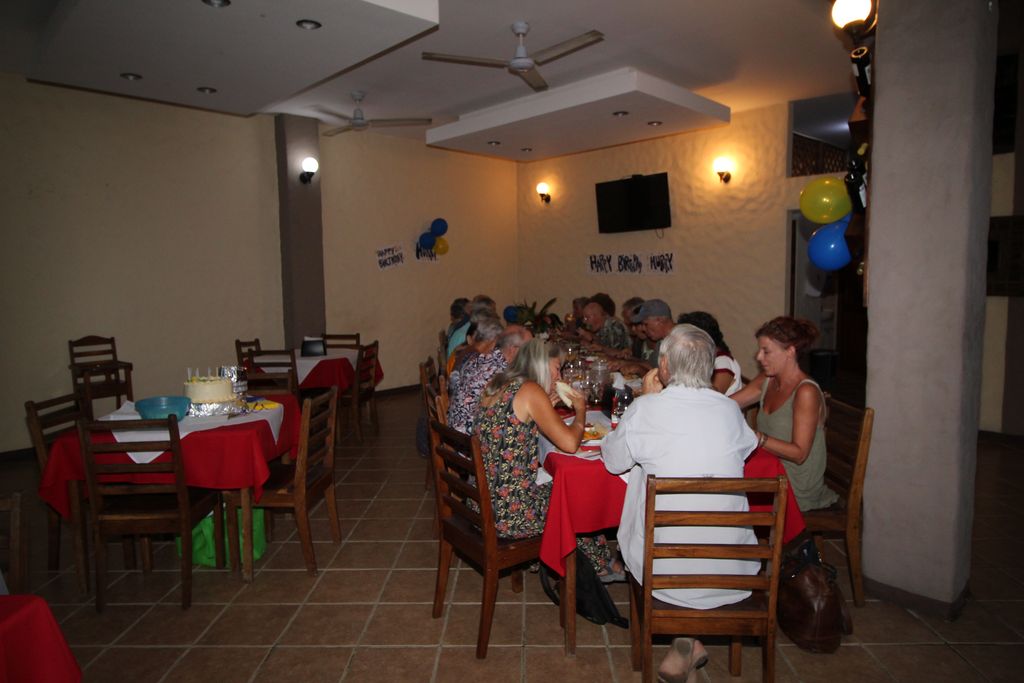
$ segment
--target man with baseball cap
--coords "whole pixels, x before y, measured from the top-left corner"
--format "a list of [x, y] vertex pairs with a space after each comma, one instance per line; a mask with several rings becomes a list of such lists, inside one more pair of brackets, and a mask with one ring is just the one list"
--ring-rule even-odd
[[675, 325], [669, 305], [661, 299], [651, 299], [645, 301], [631, 317], [632, 322], [642, 324], [647, 338], [653, 345], [653, 353], [645, 360], [653, 367], [657, 367], [659, 353], [660, 341], [667, 336]]

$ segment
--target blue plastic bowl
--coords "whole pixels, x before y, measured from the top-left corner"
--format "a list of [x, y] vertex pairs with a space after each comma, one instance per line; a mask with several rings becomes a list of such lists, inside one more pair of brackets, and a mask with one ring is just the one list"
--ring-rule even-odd
[[135, 402], [135, 409], [143, 419], [162, 419], [173, 414], [180, 420], [184, 418], [191, 404], [191, 400], [184, 396], [158, 396], [144, 399]]

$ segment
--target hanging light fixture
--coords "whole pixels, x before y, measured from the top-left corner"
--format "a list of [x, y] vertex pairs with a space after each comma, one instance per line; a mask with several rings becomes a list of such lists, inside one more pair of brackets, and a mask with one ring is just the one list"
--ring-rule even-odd
[[862, 39], [874, 32], [877, 22], [877, 13], [874, 0], [835, 0], [831, 13], [832, 21], [836, 27], [848, 33], [858, 46]]

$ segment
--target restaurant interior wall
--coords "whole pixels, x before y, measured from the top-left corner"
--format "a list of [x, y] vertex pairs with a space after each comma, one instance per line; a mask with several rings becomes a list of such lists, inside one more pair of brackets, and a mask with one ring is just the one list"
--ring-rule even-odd
[[[665, 299], [675, 314], [692, 310], [706, 310], [717, 316], [727, 341], [746, 374], [756, 375], [754, 330], [766, 320], [785, 311], [787, 278], [787, 211], [798, 206], [798, 195], [808, 178], [786, 178], [789, 107], [785, 104], [733, 114], [730, 125], [520, 165], [518, 175], [520, 287], [525, 300], [559, 297], [555, 310], [564, 315], [574, 297], [606, 291], [619, 303], [632, 296]], [[673, 226], [662, 231], [598, 234], [594, 183], [602, 181], [663, 171], [668, 171]], [[674, 264], [672, 275], [589, 275], [588, 256], [595, 253], [656, 252], [672, 251]], [[723, 184], [711, 168], [714, 158], [725, 155], [734, 159], [736, 170], [728, 184]], [[551, 204], [539, 203], [534, 187], [540, 180], [551, 185]]]
[[233, 339], [258, 337], [273, 347], [282, 342], [281, 275], [273, 123], [269, 116], [239, 117], [25, 82], [21, 77], [0, 74], [0, 150], [0, 223], [3, 227], [3, 247], [0, 251], [0, 312], [4, 321], [1, 369], [7, 387], [0, 404], [0, 452], [28, 447], [23, 401], [44, 399], [70, 391], [67, 340], [90, 334], [116, 337], [120, 358], [133, 362], [135, 396], [180, 393], [187, 367], [210, 368], [234, 360]]
[[[407, 386], [418, 382], [418, 363], [437, 349], [437, 332], [449, 324], [448, 307], [453, 298], [484, 293], [496, 299], [499, 311], [517, 297], [516, 174], [515, 162], [425, 147], [420, 141], [381, 135], [352, 132], [320, 140], [320, 170], [323, 214], [326, 317], [328, 330], [360, 332], [364, 340], [379, 339], [384, 375], [380, 389]], [[416, 261], [415, 240], [439, 217], [447, 220], [449, 252], [435, 260]], [[404, 258], [403, 265], [381, 270], [376, 259], [377, 248], [400, 245]]]

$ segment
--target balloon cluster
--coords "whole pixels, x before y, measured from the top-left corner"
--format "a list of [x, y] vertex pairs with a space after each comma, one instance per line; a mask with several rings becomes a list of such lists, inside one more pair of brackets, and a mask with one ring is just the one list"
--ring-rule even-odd
[[848, 264], [852, 260], [845, 238], [845, 233], [850, 223], [852, 206], [849, 194], [843, 181], [830, 177], [816, 179], [810, 182], [802, 191], [800, 197], [800, 208], [803, 215], [810, 221], [824, 225], [813, 233], [808, 245], [808, 255], [812, 263], [819, 268], [826, 271], [836, 270]]
[[421, 234], [418, 239], [418, 246], [424, 250], [431, 250], [439, 256], [447, 254], [449, 250], [449, 246], [448, 242], [444, 237], [448, 230], [448, 224], [446, 220], [442, 218], [436, 218], [431, 223], [429, 230]]

